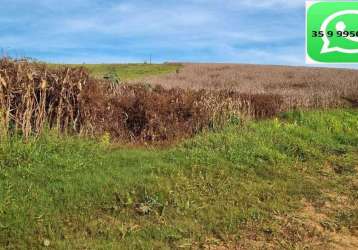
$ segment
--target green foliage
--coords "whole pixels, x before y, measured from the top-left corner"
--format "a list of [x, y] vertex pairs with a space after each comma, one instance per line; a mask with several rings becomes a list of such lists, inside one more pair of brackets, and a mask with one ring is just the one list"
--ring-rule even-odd
[[[39, 248], [49, 241], [51, 247], [62, 249], [74, 248], [137, 249], [164, 249], [193, 246], [201, 246], [211, 239], [228, 242], [239, 238], [252, 229], [256, 234], [271, 238], [280, 237], [280, 241], [298, 245], [289, 234], [286, 239], [279, 233], [282, 222], [275, 218], [294, 212], [300, 207], [302, 198], [314, 203], [325, 198], [323, 190], [341, 193], [354, 200], [357, 188], [349, 181], [357, 175], [354, 167], [358, 165], [358, 112], [351, 110], [337, 110], [333, 111], [295, 112], [284, 114], [279, 119], [254, 122], [244, 122], [236, 119], [222, 131], [204, 133], [168, 150], [150, 149], [135, 149], [110, 147], [108, 139], [105, 135], [99, 142], [76, 137], [59, 137], [50, 131], [38, 139], [24, 143], [19, 137], [0, 142], [0, 246], [10, 248]], [[354, 227], [350, 221], [356, 221], [357, 214], [355, 209], [333, 214], [332, 220], [342, 221], [340, 226]], [[323, 166], [328, 164], [334, 167], [328, 178]]]
[[[142, 78], [148, 76], [170, 73], [174, 72], [182, 66], [179, 64], [84, 64], [83, 66], [88, 69], [92, 76], [100, 78], [109, 77], [111, 81], [119, 80], [123, 81], [130, 80], [138, 78]], [[59, 65], [57, 65], [53, 64], [49, 66], [55, 67]], [[71, 66], [80, 66], [78, 65], [68, 65]]]

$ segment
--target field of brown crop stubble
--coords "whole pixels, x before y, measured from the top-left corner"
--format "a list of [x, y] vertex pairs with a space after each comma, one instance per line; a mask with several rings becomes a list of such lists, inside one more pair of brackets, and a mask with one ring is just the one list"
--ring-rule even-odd
[[183, 68], [174, 73], [163, 75], [148, 77], [142, 80], [151, 84], [159, 84], [167, 88], [178, 87], [182, 88], [220, 90], [224, 89], [236, 91], [240, 93], [255, 94], [270, 94], [282, 96], [284, 103], [281, 109], [286, 110], [294, 108], [329, 108], [340, 107], [350, 105], [350, 102], [341, 97], [356, 100], [358, 93], [358, 70], [337, 69], [329, 68], [317, 68], [299, 67], [277, 66], [244, 65], [224, 64], [184, 64]]

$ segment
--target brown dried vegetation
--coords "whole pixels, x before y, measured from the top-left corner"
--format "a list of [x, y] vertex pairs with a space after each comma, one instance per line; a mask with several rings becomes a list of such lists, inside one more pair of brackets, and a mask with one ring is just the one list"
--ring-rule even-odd
[[117, 141], [132, 141], [147, 142], [173, 140], [179, 137], [191, 136], [205, 129], [219, 127], [232, 118], [261, 118], [273, 116], [278, 112], [296, 108], [320, 107], [320, 108], [344, 106], [350, 105], [347, 99], [352, 100], [352, 95], [358, 94], [358, 72], [353, 70], [312, 69], [281, 67], [236, 65], [187, 65], [176, 73], [146, 79], [152, 84], [126, 84], [114, 85], [109, 82], [91, 78], [84, 68], [49, 68], [44, 64], [22, 61], [16, 61], [4, 58], [0, 60], [0, 97], [1, 127], [6, 134], [20, 133], [25, 139], [34, 134], [38, 135], [46, 125], [63, 133], [75, 133], [83, 135], [98, 136], [108, 134]]
[[273, 94], [241, 94], [237, 92], [225, 90], [216, 91], [204, 90], [186, 90], [177, 88], [167, 89], [162, 87], [139, 84], [114, 86], [108, 82], [92, 79], [83, 68], [67, 68], [49, 69], [46, 65], [21, 61], [15, 61], [5, 58], [0, 61], [0, 98], [1, 126], [7, 134], [20, 133], [26, 138], [33, 134], [38, 135], [46, 126], [64, 133], [78, 133], [84, 135], [99, 136], [107, 133], [114, 139], [122, 141], [159, 141], [170, 140], [195, 134], [204, 129], [220, 126], [233, 117], [252, 117], [259, 118], [272, 116], [281, 110], [282, 100], [280, 96]]
[[[358, 95], [358, 71], [356, 70], [325, 68], [317, 68], [277, 66], [242, 65], [224, 64], [185, 64], [183, 68], [177, 72], [171, 74], [149, 77], [143, 80], [150, 84], [159, 84], [167, 88], [177, 87], [194, 89], [227, 90], [231, 90], [247, 94], [254, 94], [277, 95], [282, 97], [283, 101], [282, 109], [287, 110], [294, 108], [329, 108], [347, 106], [353, 104], [357, 105]], [[346, 100], [348, 98], [354, 102]]]
[[88, 76], [83, 69], [72, 69], [66, 68], [59, 70], [53, 70], [49, 71], [45, 65], [25, 62], [16, 62], [3, 58], [0, 62], [0, 105], [2, 128], [9, 132], [21, 132], [26, 139], [33, 132], [37, 134], [40, 133], [46, 123], [52, 128], [56, 128], [61, 131], [64, 132], [69, 130], [79, 132], [83, 121], [80, 110], [81, 110], [80, 95], [83, 88], [91, 82]]

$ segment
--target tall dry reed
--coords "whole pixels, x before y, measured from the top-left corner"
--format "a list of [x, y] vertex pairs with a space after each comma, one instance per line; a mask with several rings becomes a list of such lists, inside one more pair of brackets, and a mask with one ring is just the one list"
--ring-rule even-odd
[[83, 68], [65, 68], [49, 69], [46, 65], [24, 61], [15, 61], [5, 58], [0, 61], [0, 96], [1, 126], [7, 134], [21, 134], [24, 138], [40, 134], [45, 125], [62, 133], [74, 133], [93, 136], [98, 136], [109, 133], [113, 139], [123, 141], [156, 141], [173, 140], [179, 137], [191, 136], [207, 128], [222, 126], [233, 117], [252, 117], [259, 118], [271, 116], [282, 110], [282, 98], [274, 94], [242, 94], [234, 91], [224, 90], [217, 91], [205, 90], [195, 90], [176, 88], [168, 89], [158, 86], [153, 86], [141, 84], [126, 84], [114, 86], [109, 82], [91, 78]]

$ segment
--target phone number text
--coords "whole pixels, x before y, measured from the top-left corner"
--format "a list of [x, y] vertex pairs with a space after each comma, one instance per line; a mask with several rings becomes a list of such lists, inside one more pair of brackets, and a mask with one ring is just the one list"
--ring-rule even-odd
[[328, 37], [335, 37], [333, 36], [340, 37], [358, 37], [358, 31], [325, 31], [327, 32], [321, 31], [313, 31], [312, 33], [312, 37], [324, 37], [326, 33], [327, 38]]

